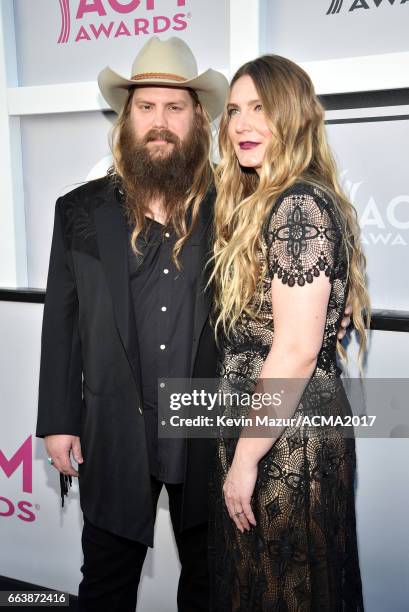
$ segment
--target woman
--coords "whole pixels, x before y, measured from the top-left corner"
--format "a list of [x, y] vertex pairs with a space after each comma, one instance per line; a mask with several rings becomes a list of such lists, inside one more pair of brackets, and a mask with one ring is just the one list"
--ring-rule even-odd
[[[326, 140], [323, 110], [307, 74], [293, 62], [272, 54], [252, 61], [240, 68], [232, 80], [229, 100], [220, 125], [221, 162], [218, 169], [213, 280], [216, 288], [216, 332], [221, 351], [219, 370], [223, 388], [238, 391], [278, 391], [285, 381], [295, 383], [276, 416], [343, 416], [352, 414], [339, 378], [336, 353], [342, 351], [337, 335], [347, 298], [353, 305], [353, 321], [360, 336], [361, 352], [365, 347], [365, 327], [362, 312], [370, 308], [364, 280], [365, 261], [360, 246], [359, 230], [355, 210], [344, 196], [337, 181], [335, 165]], [[212, 610], [250, 612], [294, 611], [327, 612], [364, 610], [357, 547], [354, 502], [355, 447], [353, 435], [334, 427], [310, 427], [297, 423], [271, 429], [269, 436], [254, 438], [254, 427], [245, 427], [238, 438], [219, 437], [213, 478], [210, 557], [212, 577]], [[240, 406], [225, 406], [226, 414], [233, 414]], [[255, 408], [248, 413], [254, 423]]]

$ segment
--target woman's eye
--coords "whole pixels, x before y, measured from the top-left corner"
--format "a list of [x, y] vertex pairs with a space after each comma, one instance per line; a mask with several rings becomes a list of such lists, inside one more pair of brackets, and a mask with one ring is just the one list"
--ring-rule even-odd
[[142, 105], [140, 107], [141, 110], [150, 110], [151, 108], [151, 106], [146, 104]]
[[261, 104], [257, 104], [255, 107], [255, 111], [260, 112], [262, 110], [262, 106]]
[[238, 112], [238, 109], [236, 108], [231, 108], [229, 109], [228, 109], [227, 113], [228, 117], [230, 117], [237, 112]]

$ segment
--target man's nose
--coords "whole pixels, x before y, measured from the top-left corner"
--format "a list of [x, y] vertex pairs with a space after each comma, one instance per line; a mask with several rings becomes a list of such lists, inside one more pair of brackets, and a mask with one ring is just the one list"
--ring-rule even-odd
[[153, 127], [157, 128], [158, 129], [163, 128], [167, 128], [167, 121], [165, 109], [160, 107], [156, 107], [155, 110], [153, 120]]

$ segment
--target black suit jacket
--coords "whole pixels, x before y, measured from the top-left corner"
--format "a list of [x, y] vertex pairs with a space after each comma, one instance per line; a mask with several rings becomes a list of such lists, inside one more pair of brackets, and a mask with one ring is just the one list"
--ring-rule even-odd
[[[79, 467], [80, 506], [90, 521], [101, 528], [148, 545], [153, 546], [154, 512], [152, 505], [149, 469], [142, 410], [140, 371], [137, 336], [129, 283], [126, 222], [121, 206], [121, 195], [110, 178], [106, 177], [81, 186], [57, 200], [42, 329], [37, 435], [68, 434], [80, 436], [84, 462]], [[201, 204], [200, 214], [192, 236], [193, 243], [200, 249], [200, 265], [196, 299], [191, 370], [192, 377], [207, 378], [215, 377], [216, 349], [209, 321], [211, 294], [205, 290], [206, 281], [205, 264], [209, 257], [211, 224], [215, 192], [211, 189]], [[185, 529], [207, 520], [207, 488], [209, 472], [210, 442], [205, 439], [188, 439], [187, 446], [181, 529]]]

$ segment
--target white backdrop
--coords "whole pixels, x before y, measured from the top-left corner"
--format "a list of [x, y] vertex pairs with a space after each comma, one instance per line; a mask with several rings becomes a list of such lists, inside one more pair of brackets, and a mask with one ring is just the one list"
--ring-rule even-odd
[[[155, 27], [154, 16], [167, 16], [171, 25], [160, 36], [180, 35], [192, 46], [202, 70], [210, 65], [231, 75], [234, 67], [263, 51], [281, 53], [308, 63], [320, 93], [392, 86], [409, 86], [406, 69], [395, 72], [395, 52], [406, 67], [409, 3], [367, 0], [368, 8], [350, 10], [355, 0], [304, 2], [297, 0], [171, 0], [141, 1], [134, 13], [122, 14], [111, 10], [108, 0], [100, 0], [107, 15], [88, 13], [77, 19], [78, 9], [94, 3], [71, 0], [69, 41], [57, 43], [63, 23], [59, 0], [0, 0], [0, 285], [45, 287], [55, 198], [83, 180], [108, 155], [107, 136], [112, 117], [100, 110], [105, 106], [95, 93], [95, 73], [107, 63], [127, 75], [133, 57], [148, 35], [127, 35], [124, 27], [131, 31], [136, 19], [147, 19], [149, 32]], [[0, 462], [0, 574], [76, 593], [79, 579], [81, 516], [76, 482], [64, 509], [60, 510], [58, 474], [47, 464], [42, 442], [34, 439], [42, 310], [42, 305], [0, 302]], [[360, 214], [367, 243], [372, 300], [377, 307], [408, 308], [408, 294], [401, 270], [408, 269], [409, 194], [407, 183], [407, 152], [401, 144], [409, 139], [407, 120], [330, 125], [328, 131], [350, 194]], [[358, 460], [357, 512], [359, 542], [366, 608], [369, 612], [406, 611], [409, 598], [409, 532], [406, 522], [409, 494], [407, 462], [409, 443], [407, 439], [357, 440]], [[140, 590], [139, 612], [170, 612], [174, 611], [179, 566], [170, 527], [166, 495], [160, 496], [154, 551], [148, 554]], [[409, 333], [373, 332], [366, 373], [368, 377], [409, 377]], [[115, 35], [119, 27], [126, 34], [92, 39], [92, 27], [108, 26]], [[353, 117], [382, 115], [386, 109], [355, 109]], [[171, 30], [177, 13], [184, 13], [185, 29]], [[31, 435], [32, 454], [27, 441], [14, 466], [8, 462]], [[361, 57], [343, 62], [339, 57], [375, 55], [371, 63]], [[83, 25], [91, 39], [74, 40]], [[352, 372], [356, 348], [352, 342], [349, 348]], [[74, 82], [71, 90], [62, 90], [60, 84]], [[90, 89], [82, 87], [91, 80]]]

